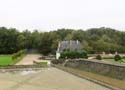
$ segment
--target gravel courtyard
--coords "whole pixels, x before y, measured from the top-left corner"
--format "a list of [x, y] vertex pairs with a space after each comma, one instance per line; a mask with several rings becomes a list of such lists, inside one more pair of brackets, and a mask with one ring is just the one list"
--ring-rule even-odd
[[[84, 79], [82, 79], [73, 75], [58, 69], [53, 67], [48, 67], [44, 68], [43, 68], [35, 70], [30, 69], [28, 70], [23, 69], [21, 70], [16, 70], [16, 69], [10, 72], [5, 72], [7, 71], [1, 72], [0, 73], [0, 90], [111, 90], [109, 89], [104, 87], [89, 81]], [[18, 63], [15, 65], [30, 65], [34, 63], [32, 62], [40, 57], [40, 55], [34, 54], [30, 54], [28, 55], [27, 55]]]
[[111, 90], [104, 87], [89, 81], [80, 78], [63, 71], [60, 70], [52, 67], [49, 68], [44, 68], [36, 71], [32, 70], [27, 71], [21, 70], [22, 71], [5, 72], [0, 72], [0, 90]]
[[29, 54], [25, 56], [21, 61], [16, 64], [17, 65], [32, 65], [34, 60], [36, 60], [41, 56], [38, 54]]

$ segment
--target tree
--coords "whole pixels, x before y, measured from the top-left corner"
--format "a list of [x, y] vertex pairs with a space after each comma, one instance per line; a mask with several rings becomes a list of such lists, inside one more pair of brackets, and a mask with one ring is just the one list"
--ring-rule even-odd
[[8, 29], [4, 27], [1, 27], [0, 30], [0, 53], [5, 54], [10, 54], [17, 51], [18, 50], [17, 43], [17, 37], [19, 33], [18, 33], [16, 29], [12, 28]]
[[72, 40], [77, 40], [81, 42], [82, 42], [83, 39], [84, 41], [84, 31], [82, 30], [78, 30], [76, 31], [72, 31], [71, 36], [72, 34]]
[[19, 34], [17, 38], [18, 42], [17, 40], [18, 48], [20, 49], [24, 49], [25, 47], [25, 39], [26, 39], [23, 34]]
[[34, 30], [31, 34], [32, 42], [32, 48], [34, 49], [38, 49], [38, 45], [40, 41], [41, 35], [43, 35], [39, 33], [38, 30]]
[[45, 32], [42, 36], [40, 40], [39, 47], [40, 54], [41, 53], [44, 55], [46, 55], [50, 53], [51, 51], [51, 43], [52, 43], [50, 38], [49, 33]]
[[90, 53], [94, 50], [93, 49], [89, 44], [87, 41], [85, 41], [81, 44], [83, 45], [83, 49], [89, 53]]
[[40, 51], [40, 52], [44, 54], [48, 54], [50, 53], [55, 54], [56, 50], [58, 46], [59, 41], [68, 40], [79, 40], [82, 44], [83, 48], [89, 53], [102, 53], [103, 51], [107, 53], [113, 53], [117, 51], [120, 53], [125, 53], [125, 32], [122, 32], [114, 29], [102, 27], [100, 28], [92, 28], [85, 31], [81, 30], [67, 29], [59, 29], [55, 31], [45, 32], [38, 32], [38, 30], [33, 30], [35, 31], [31, 32], [28, 30], [22, 31], [24, 32], [19, 32], [17, 29], [13, 28], [0, 27], [0, 53], [3, 54], [10, 54], [18, 51], [21, 49], [36, 49]]
[[25, 38], [24, 43], [25, 41], [25, 48], [27, 49], [31, 49], [33, 44], [33, 39], [30, 31], [26, 30], [21, 33], [23, 34]]

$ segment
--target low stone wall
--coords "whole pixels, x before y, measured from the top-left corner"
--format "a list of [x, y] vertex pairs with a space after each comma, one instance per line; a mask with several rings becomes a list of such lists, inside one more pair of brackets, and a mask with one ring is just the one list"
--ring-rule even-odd
[[32, 68], [39, 68], [48, 67], [50, 66], [40, 65], [10, 65], [8, 66], [2, 66], [1, 65], [0, 70], [7, 69], [19, 69]]
[[83, 70], [85, 70], [91, 72], [97, 73], [103, 75], [115, 78], [123, 80], [125, 80], [125, 65], [121, 64], [117, 64], [111, 63], [106, 62], [97, 60], [70, 60], [64, 65], [66, 66], [76, 68]]

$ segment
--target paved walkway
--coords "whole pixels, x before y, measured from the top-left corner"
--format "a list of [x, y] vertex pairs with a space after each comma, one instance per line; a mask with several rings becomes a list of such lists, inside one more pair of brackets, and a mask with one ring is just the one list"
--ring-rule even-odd
[[[49, 68], [40, 69], [39, 71], [14, 71], [12, 72], [0, 73], [0, 90], [111, 90], [109, 89], [104, 87], [89, 81], [75, 76], [61, 70], [51, 67]], [[38, 59], [40, 56], [41, 55], [30, 54], [25, 57], [18, 63], [15, 65], [26, 65], [33, 64], [33, 61]]]
[[0, 90], [111, 90], [104, 87], [89, 81], [80, 78], [63, 71], [52, 67], [50, 68], [45, 68], [38, 71], [15, 71], [10, 73], [8, 72], [4, 73], [0, 73]]
[[16, 64], [17, 65], [32, 65], [34, 60], [36, 60], [41, 56], [37, 54], [29, 54], [25, 56], [21, 61]]

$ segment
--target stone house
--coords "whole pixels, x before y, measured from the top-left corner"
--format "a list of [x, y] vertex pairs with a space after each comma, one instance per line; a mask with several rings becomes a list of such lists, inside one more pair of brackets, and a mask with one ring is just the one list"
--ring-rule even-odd
[[68, 40], [70, 41], [63, 41], [59, 42], [58, 47], [56, 53], [56, 59], [59, 59], [60, 55], [60, 53], [67, 50], [72, 51], [82, 51], [83, 49], [82, 45], [81, 44], [78, 40], [74, 41], [72, 40]]

